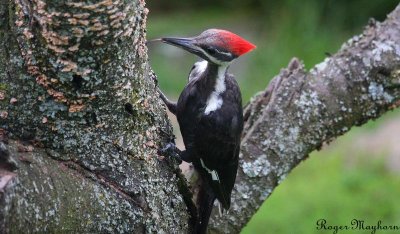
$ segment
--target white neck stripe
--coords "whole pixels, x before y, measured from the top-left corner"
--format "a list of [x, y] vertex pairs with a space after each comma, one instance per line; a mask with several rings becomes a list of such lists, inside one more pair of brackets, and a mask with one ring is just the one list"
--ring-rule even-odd
[[226, 90], [225, 78], [225, 74], [227, 67], [228, 66], [219, 66], [218, 68], [218, 72], [216, 82], [214, 87], [214, 91], [212, 91], [209, 97], [208, 96], [206, 107], [204, 113], [206, 115], [210, 114], [213, 111], [217, 110], [221, 107], [223, 103], [223, 99], [219, 96]]

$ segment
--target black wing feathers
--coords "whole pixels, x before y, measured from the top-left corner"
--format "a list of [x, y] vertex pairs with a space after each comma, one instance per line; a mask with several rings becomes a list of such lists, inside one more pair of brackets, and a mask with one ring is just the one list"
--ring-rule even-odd
[[[189, 82], [182, 93], [179, 99], [177, 109], [177, 115], [186, 149], [193, 154], [195, 168], [199, 171], [203, 178], [206, 178], [217, 198], [225, 209], [230, 208], [230, 196], [235, 181], [238, 164], [238, 158], [240, 143], [240, 137], [243, 127], [243, 121], [240, 90], [233, 76], [226, 74], [226, 91], [221, 94], [223, 101], [221, 108], [206, 115], [204, 112], [209, 93], [205, 92], [203, 94], [203, 89], [198, 88], [200, 79], [193, 82]], [[214, 178], [210, 171], [215, 171], [218, 177], [218, 181]], [[203, 162], [199, 162], [201, 158]], [[207, 168], [205, 169], [202, 164]]]

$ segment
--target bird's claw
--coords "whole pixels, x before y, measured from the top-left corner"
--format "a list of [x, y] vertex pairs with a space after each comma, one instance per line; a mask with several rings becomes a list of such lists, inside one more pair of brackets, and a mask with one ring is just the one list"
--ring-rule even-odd
[[179, 165], [182, 161], [182, 159], [181, 159], [179, 154], [180, 150], [178, 149], [174, 143], [169, 143], [164, 146], [164, 147], [159, 150], [159, 153], [162, 155], [167, 155], [173, 158], [178, 161]]

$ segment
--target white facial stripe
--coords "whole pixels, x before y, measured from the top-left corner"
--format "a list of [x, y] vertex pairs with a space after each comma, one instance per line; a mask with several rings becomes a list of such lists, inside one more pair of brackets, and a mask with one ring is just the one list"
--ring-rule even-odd
[[228, 66], [220, 66], [218, 69], [218, 76], [215, 84], [214, 89], [208, 98], [207, 101], [206, 107], [204, 113], [206, 115], [210, 114], [210, 112], [217, 110], [221, 107], [223, 103], [223, 99], [219, 96], [226, 90], [225, 79], [225, 74], [227, 67]]
[[205, 166], [205, 165], [202, 159], [200, 159], [201, 164], [204, 169], [210, 174], [211, 174], [212, 180], [217, 181], [219, 181], [219, 177], [217, 172], [215, 170], [211, 170]]
[[216, 64], [224, 66], [226, 66], [231, 62], [220, 61], [215, 58], [214, 57], [210, 55], [200, 47], [197, 47], [198, 51], [199, 50], [204, 54], [205, 54], [210, 61]]
[[228, 52], [224, 52], [220, 51], [217, 49], [215, 49], [218, 53], [226, 55], [230, 57], [231, 55], [232, 57], [232, 54]]

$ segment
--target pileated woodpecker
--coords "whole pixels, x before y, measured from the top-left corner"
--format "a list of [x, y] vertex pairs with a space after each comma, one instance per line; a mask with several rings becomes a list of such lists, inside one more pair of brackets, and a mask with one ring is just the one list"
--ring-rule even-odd
[[231, 200], [231, 192], [235, 182], [238, 165], [238, 158], [240, 147], [240, 139], [243, 127], [242, 104], [241, 93], [238, 85], [233, 76], [226, 72], [232, 60], [254, 49], [254, 45], [235, 34], [225, 30], [209, 29], [195, 37], [187, 38], [161, 38], [162, 42], [179, 47], [198, 56], [204, 60], [195, 63], [189, 75], [188, 83], [182, 92], [177, 103], [170, 102], [160, 90], [160, 96], [171, 112], [177, 116], [186, 150], [178, 152], [180, 157], [184, 161], [192, 163], [201, 176], [203, 183], [198, 196], [199, 214], [199, 220], [196, 232], [201, 234], [206, 232], [214, 201], [218, 199], [224, 209], [229, 209]]

